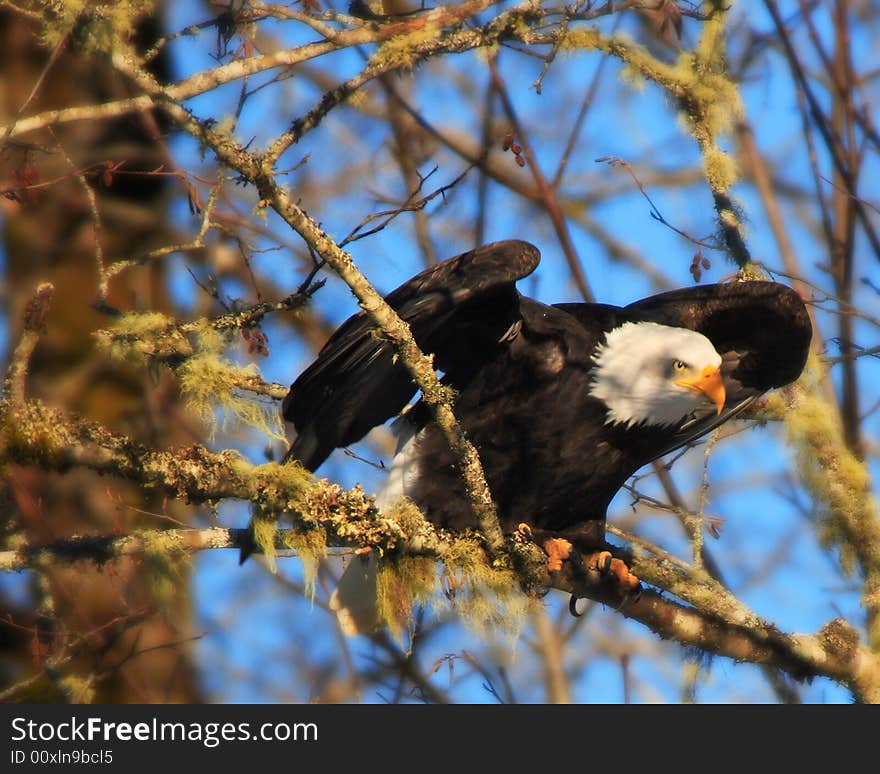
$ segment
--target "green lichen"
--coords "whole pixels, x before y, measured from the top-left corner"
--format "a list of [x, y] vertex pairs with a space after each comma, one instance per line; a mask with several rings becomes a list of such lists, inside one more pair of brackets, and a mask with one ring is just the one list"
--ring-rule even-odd
[[427, 520], [422, 512], [413, 502], [406, 498], [402, 498], [388, 508], [383, 510], [383, 516], [389, 524], [393, 524], [399, 533], [406, 536], [411, 550], [419, 550], [423, 547], [422, 537], [435, 537], [436, 533], [433, 525]]
[[437, 589], [436, 583], [435, 560], [424, 557], [402, 556], [385, 556], [379, 563], [376, 580], [377, 596], [377, 607], [381, 621], [386, 623], [395, 639], [402, 641], [404, 631], [408, 629], [412, 622], [412, 609], [419, 604], [424, 604], [435, 598]]
[[70, 34], [75, 33], [77, 44], [89, 50], [110, 51], [118, 47], [121, 41], [130, 39], [139, 21], [146, 15], [154, 13], [156, 4], [154, 0], [45, 0], [21, 3], [25, 9], [34, 11], [43, 17], [42, 39], [47, 46], [54, 47]]
[[640, 94], [644, 93], [648, 82], [641, 71], [635, 67], [627, 65], [622, 68], [619, 74], [620, 81], [631, 88], [635, 93]]
[[754, 263], [747, 263], [745, 266], [741, 267], [737, 273], [738, 279], [746, 281], [758, 281], [767, 279], [767, 275], [763, 268], [759, 265]]
[[299, 522], [316, 526], [324, 526], [337, 520], [362, 519], [367, 505], [363, 492], [356, 487], [347, 491], [335, 484], [315, 479], [310, 472], [297, 462], [280, 463], [272, 462], [256, 466], [242, 459], [231, 459], [230, 465], [245, 484], [248, 492], [248, 499], [260, 513], [277, 514], [288, 512], [296, 515]]
[[[274, 404], [261, 401], [242, 391], [240, 386], [260, 377], [256, 364], [237, 365], [224, 356], [229, 339], [205, 322], [191, 324], [193, 343], [173, 320], [163, 314], [151, 313], [126, 313], [111, 329], [97, 331], [95, 335], [99, 348], [111, 357], [131, 362], [143, 367], [169, 366], [176, 372], [185, 404], [204, 422], [212, 436], [220, 423], [225, 431], [230, 416], [276, 440], [284, 440], [281, 420]], [[222, 416], [222, 422], [218, 422], [218, 409]]]
[[473, 52], [474, 57], [483, 64], [487, 64], [495, 60], [501, 47], [497, 41], [490, 44], [476, 49]]
[[60, 413], [35, 400], [30, 401], [23, 405], [12, 406], [4, 399], [0, 404], [0, 463], [5, 464], [10, 458], [14, 458], [17, 464], [26, 464], [31, 461], [40, 462], [54, 468], [63, 467], [63, 453], [74, 441], [61, 417]]
[[[800, 382], [804, 392], [794, 411], [785, 411], [775, 404], [783, 401], [779, 395], [771, 397], [771, 408], [784, 414], [789, 439], [796, 452], [799, 472], [805, 486], [812, 493], [819, 520], [819, 534], [824, 545], [838, 548], [842, 567], [852, 572], [857, 561], [853, 542], [868, 540], [880, 542], [876, 527], [878, 520], [878, 505], [871, 492], [871, 478], [866, 465], [847, 448], [838, 412], [829, 407], [818, 386], [825, 369], [812, 355]], [[861, 528], [864, 534], [854, 534], [853, 530]]]
[[94, 335], [99, 350], [116, 359], [144, 366], [155, 360], [163, 360], [184, 357], [192, 353], [192, 347], [186, 338], [177, 328], [175, 322], [172, 318], [157, 312], [131, 312], [121, 316], [110, 329], [96, 331]]
[[518, 636], [525, 622], [529, 601], [520, 589], [517, 575], [511, 569], [494, 567], [488, 563], [481, 543], [477, 537], [466, 536], [453, 539], [449, 548], [443, 557], [447, 598], [463, 623], [484, 638], [501, 630], [513, 638]]
[[57, 682], [58, 687], [64, 695], [67, 701], [72, 704], [89, 704], [93, 702], [95, 697], [95, 692], [94, 675], [84, 676], [76, 674], [69, 674], [60, 678]]
[[565, 35], [561, 39], [559, 45], [559, 51], [571, 51], [590, 50], [598, 48], [604, 39], [595, 28], [581, 26], [577, 26], [567, 30]]
[[277, 570], [275, 540], [278, 529], [277, 520], [274, 516], [261, 513], [254, 513], [252, 516], [252, 526], [254, 542], [261, 550], [266, 559], [270, 571], [274, 574]]
[[737, 84], [725, 73], [712, 75], [699, 85], [698, 93], [704, 106], [704, 122], [709, 132], [714, 135], [730, 134], [737, 121], [742, 117], [743, 111], [741, 97]]
[[296, 552], [302, 564], [304, 585], [308, 596], [313, 602], [316, 590], [317, 572], [319, 563], [327, 554], [327, 540], [326, 533], [321, 529], [303, 530], [287, 530], [284, 534], [284, 543], [286, 547]]
[[235, 129], [237, 125], [237, 117], [228, 113], [222, 117], [217, 123], [212, 125], [212, 129], [215, 134], [220, 137], [233, 138]]
[[687, 75], [692, 81], [693, 77], [686, 69], [666, 64], [655, 57], [645, 48], [623, 33], [607, 36], [592, 28], [574, 27], [569, 29], [559, 43], [560, 52], [587, 50], [597, 50], [620, 60], [623, 64], [620, 75], [624, 82], [633, 84], [640, 90], [644, 80], [655, 82], [671, 94], [677, 96], [688, 86]]
[[389, 69], [410, 69], [417, 64], [425, 47], [435, 43], [439, 32], [436, 26], [431, 24], [404, 34], [396, 35], [385, 42], [380, 46], [370, 61], [370, 66], [384, 70]]
[[[252, 526], [254, 542], [261, 550], [272, 573], [276, 572], [276, 540], [278, 532], [278, 516], [283, 513], [296, 513], [301, 521], [313, 520], [316, 524], [321, 522], [310, 503], [319, 499], [318, 486], [309, 472], [296, 462], [283, 464], [275, 462], [254, 466], [243, 460], [232, 460], [231, 466], [246, 484], [252, 506]], [[313, 594], [314, 576], [319, 559], [326, 555], [326, 537], [322, 529], [305, 529], [300, 533], [285, 533], [285, 545], [300, 552], [303, 560], [307, 588], [311, 587]]]
[[720, 8], [716, 8], [714, 13], [709, 14], [702, 25], [700, 37], [695, 51], [698, 62], [716, 66], [723, 61], [726, 55], [725, 32], [727, 17], [726, 12], [720, 12]]
[[[713, 144], [704, 150], [703, 158], [704, 172], [711, 189], [715, 191], [727, 191], [733, 186], [740, 176], [734, 158]], [[731, 225], [740, 225], [736, 223]]]
[[254, 428], [270, 437], [281, 441], [285, 440], [280, 417], [274, 404], [262, 402], [242, 393], [238, 387], [247, 380], [259, 376], [259, 371], [255, 364], [240, 366], [233, 363], [221, 354], [224, 344], [223, 336], [207, 328], [199, 337], [197, 354], [186, 359], [177, 370], [182, 395], [187, 408], [197, 414], [209, 429], [212, 436], [218, 428], [217, 409], [222, 413], [223, 419], [219, 424], [225, 431], [230, 416], [247, 426]]
[[529, 22], [529, 15], [525, 14], [514, 14], [509, 18], [507, 34], [515, 38], [528, 45], [532, 43], [535, 38], [533, 30]]

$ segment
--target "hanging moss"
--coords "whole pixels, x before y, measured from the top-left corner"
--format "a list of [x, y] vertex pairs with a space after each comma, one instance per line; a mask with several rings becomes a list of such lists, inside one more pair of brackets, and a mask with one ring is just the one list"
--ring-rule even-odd
[[275, 538], [277, 531], [277, 519], [273, 516], [266, 515], [261, 513], [256, 513], [252, 515], [252, 525], [254, 542], [262, 551], [265, 557], [270, 570], [273, 574], [277, 571], [276, 558]]
[[207, 325], [199, 331], [197, 338], [197, 353], [183, 362], [177, 370], [182, 393], [187, 407], [198, 415], [210, 429], [212, 434], [217, 429], [216, 409], [224, 413], [223, 430], [227, 419], [230, 414], [247, 426], [252, 427], [277, 440], [285, 440], [281, 420], [274, 403], [265, 403], [244, 395], [239, 390], [239, 385], [248, 379], [259, 375], [259, 371], [254, 363], [243, 366], [236, 365], [221, 355], [227, 344], [225, 337]]
[[89, 704], [93, 702], [95, 697], [94, 675], [84, 676], [76, 674], [70, 674], [60, 678], [57, 682], [67, 701], [72, 704]]
[[184, 582], [191, 568], [190, 555], [181, 544], [174, 533], [166, 534], [160, 531], [148, 530], [134, 533], [134, 537], [142, 542], [143, 548], [141, 563], [142, 574], [149, 586], [151, 598], [165, 611], [173, 611], [178, 606]]
[[99, 349], [103, 351], [111, 357], [143, 366], [154, 360], [162, 360], [185, 357], [192, 354], [192, 348], [186, 337], [177, 329], [174, 319], [157, 312], [136, 313], [132, 312], [121, 316], [110, 329], [96, 331], [94, 335]]
[[172, 319], [159, 313], [130, 313], [122, 316], [112, 328], [95, 332], [98, 347], [112, 357], [134, 363], [142, 367], [164, 365], [173, 369], [178, 376], [185, 405], [203, 421], [212, 436], [218, 428], [218, 410], [222, 416], [221, 426], [225, 431], [230, 416], [276, 440], [285, 441], [281, 420], [274, 402], [262, 401], [241, 390], [241, 386], [261, 377], [256, 364], [237, 365], [223, 355], [229, 344], [230, 333], [219, 333], [207, 320], [186, 325], [194, 343]]
[[850, 573], [856, 565], [856, 543], [867, 541], [880, 545], [878, 505], [871, 492], [871, 479], [866, 465], [847, 448], [837, 411], [830, 409], [822, 395], [819, 384], [825, 370], [815, 356], [811, 356], [800, 382], [804, 389], [802, 397], [794, 410], [784, 412], [781, 395], [771, 396], [771, 408], [784, 414], [788, 435], [797, 455], [799, 471], [804, 484], [812, 494], [819, 518], [819, 535], [825, 545], [838, 548], [842, 565]]
[[525, 622], [530, 599], [521, 591], [516, 573], [509, 569], [492, 567], [488, 563], [480, 540], [474, 536], [466, 536], [453, 539], [448, 551], [443, 556], [444, 569], [448, 576], [451, 589], [450, 602], [463, 623], [483, 637], [498, 631], [505, 632], [514, 638], [518, 636]]
[[284, 543], [286, 547], [296, 552], [302, 564], [304, 582], [306, 593], [313, 603], [316, 589], [317, 573], [319, 562], [328, 554], [326, 533], [318, 528], [310, 530], [285, 530], [284, 535]]
[[43, 42], [50, 47], [57, 46], [70, 32], [76, 32], [76, 40], [79, 45], [89, 49], [107, 52], [118, 48], [120, 41], [129, 39], [139, 21], [144, 15], [153, 13], [156, 4], [154, 0], [49, 0], [33, 3], [32, 11], [43, 16], [42, 33]]
[[180, 381], [181, 391], [188, 409], [193, 410], [214, 434], [218, 425], [216, 410], [220, 410], [224, 416], [221, 425], [225, 431], [230, 415], [246, 426], [252, 427], [270, 437], [280, 441], [285, 440], [283, 429], [275, 404], [259, 401], [239, 391], [239, 385], [248, 379], [260, 376], [257, 368], [253, 363], [243, 367], [235, 365], [216, 353], [204, 352], [188, 359], [177, 371]]
[[387, 624], [396, 640], [402, 641], [404, 631], [411, 625], [413, 608], [419, 604], [425, 604], [436, 596], [436, 577], [434, 560], [424, 557], [400, 556], [385, 556], [379, 563], [377, 571], [377, 604], [380, 618]]
[[[301, 520], [313, 519], [318, 524], [321, 520], [316, 518], [309, 506], [310, 498], [315, 496], [315, 481], [309, 472], [297, 463], [282, 464], [273, 462], [253, 467], [242, 459], [233, 466], [247, 482], [248, 488], [251, 492], [253, 537], [256, 544], [262, 551], [272, 572], [276, 572], [276, 540], [278, 532], [278, 515], [285, 512], [296, 513]], [[299, 552], [302, 559], [306, 585], [313, 595], [318, 560], [327, 554], [326, 534], [323, 529], [305, 529], [297, 532], [289, 531], [285, 533], [284, 545]]]

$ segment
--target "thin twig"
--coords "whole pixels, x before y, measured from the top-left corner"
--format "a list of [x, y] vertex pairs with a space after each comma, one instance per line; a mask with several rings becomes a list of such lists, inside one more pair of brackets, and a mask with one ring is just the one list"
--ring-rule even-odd
[[518, 118], [504, 82], [497, 67], [495, 59], [491, 57], [489, 64], [493, 85], [500, 98], [508, 119], [513, 126], [536, 186], [541, 201], [549, 216], [558, 239], [576, 287], [584, 300], [593, 301], [594, 297], [588, 281], [573, 244], [565, 217], [555, 191], [544, 176], [532, 147]]
[[45, 322], [55, 287], [49, 283], [41, 283], [37, 287], [33, 296], [25, 309], [22, 335], [12, 354], [3, 387], [3, 391], [15, 407], [24, 403], [26, 392], [25, 384], [30, 360], [40, 337], [45, 328]]

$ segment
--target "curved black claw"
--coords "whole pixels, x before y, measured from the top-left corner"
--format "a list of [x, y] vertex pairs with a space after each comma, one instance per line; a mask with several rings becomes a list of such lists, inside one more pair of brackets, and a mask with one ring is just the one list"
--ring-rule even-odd
[[[592, 585], [597, 583], [595, 575], [590, 576], [590, 571], [599, 572], [601, 584], [611, 583], [620, 595], [620, 606], [630, 602], [637, 602], [641, 595], [642, 587], [638, 578], [632, 574], [624, 561], [616, 558], [606, 549], [594, 550], [588, 564], [583, 561], [582, 554], [578, 551], [572, 551], [571, 556], [571, 566], [575, 575], [580, 575], [585, 583]], [[577, 611], [577, 601], [585, 597], [572, 593], [569, 600], [569, 613], [575, 617], [580, 617], [584, 614]]]

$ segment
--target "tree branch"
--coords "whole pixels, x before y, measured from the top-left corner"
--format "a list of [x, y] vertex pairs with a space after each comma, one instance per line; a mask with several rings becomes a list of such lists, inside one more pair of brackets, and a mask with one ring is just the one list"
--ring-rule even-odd
[[220, 161], [238, 172], [256, 187], [263, 207], [270, 206], [349, 286], [365, 311], [372, 316], [384, 335], [392, 342], [421, 392], [445, 438], [458, 459], [466, 491], [491, 554], [499, 558], [504, 557], [504, 539], [493, 501], [475, 448], [466, 438], [452, 411], [449, 390], [441, 384], [434, 370], [433, 362], [420, 351], [409, 329], [357, 268], [352, 260], [291, 197], [287, 189], [276, 182], [271, 164], [263, 158], [248, 153], [231, 138], [221, 135], [199, 121], [167, 95], [166, 91], [130, 57], [118, 53], [114, 58], [114, 65], [163, 106], [180, 127], [212, 149]]
[[[663, 638], [734, 659], [781, 669], [800, 679], [822, 676], [847, 684], [859, 701], [880, 702], [880, 658], [859, 643], [856, 631], [840, 618], [830, 621], [815, 635], [787, 634], [753, 616], [738, 622], [678, 602], [652, 589], [646, 588], [635, 598], [623, 595], [594, 571], [582, 571], [589, 556], [581, 556], [578, 571], [567, 561], [560, 572], [542, 578], [547, 586], [613, 607], [625, 616], [641, 623]], [[37, 546], [22, 546], [15, 550], [0, 552], [0, 571], [20, 571], [45, 562], [60, 563], [91, 561], [101, 565], [121, 557], [157, 552], [166, 555], [192, 554], [198, 551], [240, 547], [247, 530], [216, 528], [148, 530], [129, 535], [77, 537]], [[405, 552], [440, 557], [445, 553], [444, 538], [425, 540], [411, 535], [401, 543]], [[275, 537], [276, 549], [290, 549], [289, 536], [298, 530], [279, 530]], [[642, 573], [652, 566], [640, 560], [633, 567]], [[660, 568], [658, 577], [669, 570]], [[546, 561], [538, 560], [546, 569]]]

